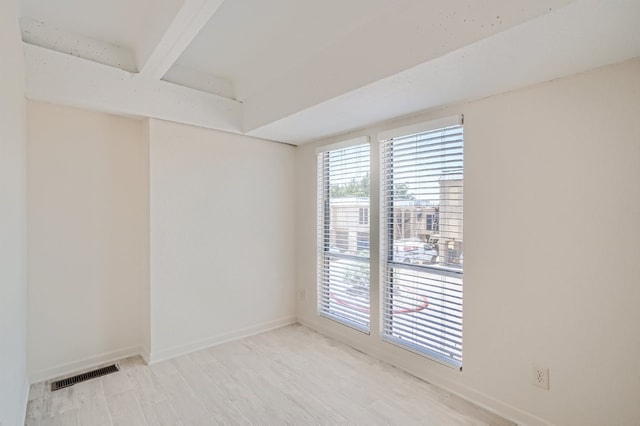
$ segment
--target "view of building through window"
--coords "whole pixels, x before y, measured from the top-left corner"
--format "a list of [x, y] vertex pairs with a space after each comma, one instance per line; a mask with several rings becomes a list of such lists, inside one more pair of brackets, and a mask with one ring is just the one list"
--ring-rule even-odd
[[456, 367], [462, 366], [462, 281], [463, 259], [463, 128], [458, 125], [390, 139], [383, 143], [381, 152], [382, 174], [382, 214], [381, 239], [384, 259], [382, 312], [384, 337], [388, 340]]
[[[422, 133], [390, 139], [381, 144], [380, 203], [380, 238], [382, 270], [381, 283], [382, 291], [381, 308], [382, 332], [385, 339], [457, 367], [462, 365], [462, 292], [463, 246], [463, 126], [451, 126]], [[364, 331], [369, 331], [371, 286], [370, 281], [370, 222], [370, 144], [363, 144], [318, 154], [318, 308], [320, 314]]]
[[319, 313], [335, 320], [365, 331], [369, 330], [370, 288], [369, 256], [370, 252], [370, 144], [363, 144], [318, 154], [318, 217], [319, 231], [318, 235], [319, 247], [318, 265], [319, 283]]
[[[414, 264], [439, 264], [454, 268], [463, 263], [462, 233], [462, 174], [459, 170], [454, 173], [443, 174], [439, 181], [438, 199], [418, 199], [410, 189], [408, 184], [396, 184], [393, 191], [394, 199], [392, 218], [394, 260]], [[369, 197], [364, 194], [369, 191], [369, 175], [365, 174], [358, 183], [353, 177], [347, 184], [333, 184], [331, 188], [330, 209], [331, 247], [339, 252], [356, 254], [369, 248]]]

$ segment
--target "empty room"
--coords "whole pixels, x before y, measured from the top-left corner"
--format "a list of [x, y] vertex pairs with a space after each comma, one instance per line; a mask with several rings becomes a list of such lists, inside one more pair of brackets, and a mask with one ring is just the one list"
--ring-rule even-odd
[[0, 426], [95, 425], [640, 425], [640, 2], [636, 0], [58, 0], [0, 0]]

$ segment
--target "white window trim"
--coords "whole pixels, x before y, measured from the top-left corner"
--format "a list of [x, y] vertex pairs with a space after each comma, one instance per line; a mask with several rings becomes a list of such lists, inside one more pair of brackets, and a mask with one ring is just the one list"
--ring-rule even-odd
[[451, 126], [462, 125], [464, 120], [463, 113], [451, 116], [445, 117], [425, 122], [418, 123], [382, 131], [378, 133], [378, 140], [382, 142], [395, 138], [426, 132], [437, 129]]
[[[337, 315], [329, 312], [322, 309], [322, 291], [327, 288], [321, 284], [322, 277], [322, 273], [327, 271], [321, 265], [325, 263], [326, 259], [326, 253], [324, 248], [327, 244], [326, 237], [321, 236], [324, 232], [325, 227], [324, 218], [328, 216], [325, 210], [326, 207], [323, 201], [326, 182], [323, 177], [325, 172], [318, 169], [316, 186], [317, 188], [317, 225], [318, 233], [317, 237], [318, 241], [317, 258], [318, 275], [316, 284], [318, 293], [317, 306], [317, 311], [319, 316], [335, 321], [341, 324], [367, 334], [370, 334], [371, 326], [371, 292], [369, 295], [369, 302], [366, 325], [354, 320], [349, 319], [347, 316]], [[370, 153], [372, 148], [368, 136], [363, 136], [350, 139], [333, 144], [323, 146], [316, 148], [317, 163], [320, 168], [320, 161], [325, 162], [322, 158], [326, 153], [337, 151], [360, 145], [368, 145]], [[371, 264], [371, 257], [352, 259], [366, 264], [370, 272]], [[353, 256], [334, 253], [330, 257], [343, 258], [348, 259]], [[369, 219], [366, 225], [360, 225], [369, 227], [369, 236], [371, 228]], [[366, 209], [370, 209], [371, 194], [369, 194], [369, 203]], [[372, 160], [369, 156], [369, 168]], [[372, 285], [369, 281], [369, 289]], [[356, 219], [355, 224], [359, 221]]]
[[[385, 307], [384, 294], [386, 290], [385, 272], [380, 275], [380, 286], [381, 296], [380, 305], [381, 315], [380, 320], [382, 340], [425, 357], [441, 364], [461, 371], [462, 363], [433, 351], [424, 349], [416, 345], [400, 340], [385, 333], [385, 316], [384, 311]], [[385, 142], [397, 138], [404, 138], [414, 135], [453, 126], [463, 125], [463, 114], [396, 128], [377, 133], [380, 144], [382, 150]], [[381, 185], [379, 204], [381, 209], [380, 214], [380, 267], [383, 272], [390, 266], [387, 260], [388, 240], [388, 215], [385, 209], [385, 193]], [[463, 280], [463, 272], [442, 270], [437, 271], [438, 275], [454, 277]], [[381, 158], [380, 163], [381, 172], [379, 180], [383, 181], [385, 177], [383, 160]], [[416, 268], [427, 271], [432, 268], [416, 266]]]
[[342, 141], [327, 145], [323, 145], [316, 148], [315, 153], [317, 154], [347, 148], [352, 146], [364, 144], [369, 143], [370, 139], [369, 136], [360, 136], [348, 139]]

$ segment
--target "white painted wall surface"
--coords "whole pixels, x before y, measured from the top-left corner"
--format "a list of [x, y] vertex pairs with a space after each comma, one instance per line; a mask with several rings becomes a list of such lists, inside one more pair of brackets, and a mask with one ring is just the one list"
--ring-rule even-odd
[[77, 370], [101, 362], [140, 351], [144, 341], [143, 320], [148, 258], [148, 143], [144, 138], [144, 121], [35, 102], [28, 102], [28, 190], [29, 300], [29, 368], [31, 378], [37, 380]]
[[28, 390], [27, 369], [26, 297], [27, 291], [26, 253], [26, 117], [24, 91], [24, 76], [22, 46], [18, 21], [18, 1], [11, 0], [0, 2], [0, 118], [0, 424], [8, 426], [23, 424]]
[[143, 269], [141, 301], [139, 312], [141, 336], [142, 354], [144, 359], [148, 364], [151, 345], [151, 330], [150, 317], [151, 313], [150, 300], [150, 249], [149, 245], [150, 237], [150, 173], [149, 161], [150, 131], [150, 122], [147, 118], [142, 124], [142, 140], [144, 155], [144, 163], [143, 167], [144, 171], [144, 206], [146, 218], [143, 229], [140, 230], [140, 236], [143, 240], [145, 245], [142, 269]]
[[[636, 424], [640, 418], [640, 308], [640, 261], [640, 190], [640, 59], [473, 102], [462, 104], [355, 133], [370, 135], [375, 142], [377, 131], [458, 113], [465, 113], [465, 237], [464, 365], [461, 373], [379, 341], [378, 327], [374, 324], [370, 337], [316, 315], [315, 282], [315, 145], [299, 147], [296, 158], [297, 290], [306, 292], [306, 298], [297, 305], [300, 321], [385, 359], [433, 383], [438, 384], [522, 423], [575, 425]], [[532, 362], [550, 368], [550, 391], [530, 385]], [[372, 223], [378, 219], [372, 211]]]
[[151, 362], [195, 349], [295, 321], [294, 278], [294, 163], [295, 149], [290, 146], [247, 137], [150, 119], [151, 261]]

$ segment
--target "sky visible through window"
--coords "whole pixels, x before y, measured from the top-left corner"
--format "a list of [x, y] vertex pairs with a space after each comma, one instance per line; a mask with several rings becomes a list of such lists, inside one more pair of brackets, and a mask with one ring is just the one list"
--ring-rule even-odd
[[[406, 185], [407, 193], [416, 204], [437, 206], [440, 202], [440, 181], [452, 178], [461, 179], [463, 167], [463, 153], [462, 126], [454, 126], [429, 132], [393, 138], [393, 149], [389, 154], [393, 156], [395, 164], [392, 175], [393, 186]], [[386, 186], [392, 182], [385, 182]]]
[[[440, 180], [451, 178], [462, 178], [463, 157], [462, 126], [453, 126], [434, 131], [395, 138], [391, 155], [402, 160], [402, 166], [394, 169], [392, 180], [396, 190], [402, 187], [409, 200], [414, 200], [414, 204], [438, 206], [440, 202]], [[363, 145], [360, 145], [330, 152], [329, 157], [329, 181], [332, 188], [343, 187], [346, 191], [332, 193], [333, 198], [364, 196], [369, 195], [370, 173], [369, 164], [356, 161], [364, 149]]]

